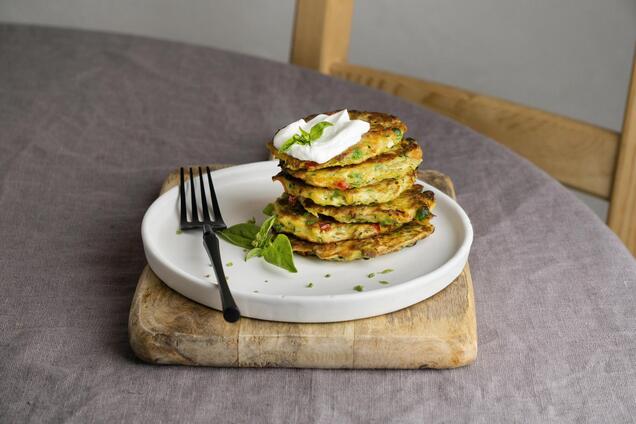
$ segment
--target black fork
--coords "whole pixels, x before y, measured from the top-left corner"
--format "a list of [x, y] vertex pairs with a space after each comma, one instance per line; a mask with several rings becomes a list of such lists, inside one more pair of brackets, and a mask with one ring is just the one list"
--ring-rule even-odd
[[219, 285], [224, 319], [229, 322], [236, 322], [240, 317], [240, 312], [233, 298], [225, 276], [221, 259], [218, 239], [214, 232], [225, 229], [226, 225], [223, 220], [214, 188], [209, 167], [205, 167], [209, 185], [212, 204], [212, 217], [208, 208], [206, 192], [201, 167], [198, 168], [203, 219], [199, 219], [198, 207], [196, 197], [192, 168], [189, 167], [191, 207], [191, 219], [188, 220], [187, 213], [184, 174], [184, 168], [180, 168], [180, 183], [179, 187], [180, 207], [180, 229], [184, 231], [202, 228], [204, 245], [212, 264]]

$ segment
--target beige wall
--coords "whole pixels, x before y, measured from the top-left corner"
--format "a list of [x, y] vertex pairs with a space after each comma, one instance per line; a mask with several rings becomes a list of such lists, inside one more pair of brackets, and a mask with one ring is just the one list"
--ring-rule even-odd
[[[407, 0], [357, 0], [354, 18], [350, 60], [355, 63], [377, 66], [463, 87], [580, 119], [614, 129], [620, 128], [624, 108], [632, 57], [636, 40], [636, 1], [631, 0]], [[391, 5], [401, 5], [396, 13], [387, 13]], [[385, 29], [374, 32], [374, 27]]]
[[110, 31], [149, 36], [218, 47], [282, 61], [288, 61], [295, 0], [0, 0], [0, 21], [28, 23]]
[[[630, 61], [636, 39], [636, 0], [356, 0], [350, 56], [352, 62], [444, 82], [516, 101], [616, 129], [620, 128], [628, 80]], [[105, 30], [153, 36], [219, 47], [282, 61], [287, 61], [292, 29], [294, 0], [0, 0], [0, 20]]]

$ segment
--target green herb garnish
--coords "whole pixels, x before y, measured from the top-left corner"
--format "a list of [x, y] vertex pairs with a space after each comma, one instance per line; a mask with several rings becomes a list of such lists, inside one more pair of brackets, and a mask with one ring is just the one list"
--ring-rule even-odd
[[392, 269], [385, 269], [379, 272], [381, 274], [385, 274], [395, 271]]
[[352, 153], [352, 159], [355, 160], [361, 159], [363, 155], [362, 151], [358, 148], [356, 148]]
[[298, 272], [293, 261], [293, 253], [290, 241], [286, 235], [278, 234], [270, 245], [263, 250], [263, 258], [271, 264], [275, 265], [293, 273]]
[[269, 203], [262, 211], [263, 214], [268, 216], [272, 216], [274, 213], [274, 205], [271, 203]]
[[309, 288], [311, 288], [315, 285], [311, 282], [310, 282], [304, 287]]
[[296, 134], [282, 144], [279, 150], [282, 152], [286, 151], [294, 144], [310, 145], [310, 143], [318, 139], [323, 135], [324, 129], [328, 127], [333, 126], [333, 124], [329, 122], [324, 121], [316, 124], [308, 132], [299, 127], [300, 134]]
[[316, 217], [312, 215], [310, 215], [310, 216], [306, 218], [306, 221], [307, 225], [313, 225], [319, 222], [319, 218]]
[[367, 278], [374, 278], [375, 274], [376, 273], [371, 273], [367, 275]]
[[380, 282], [379, 280], [379, 284], [387, 285], [390, 284], [388, 281], [382, 280]]
[[361, 185], [363, 180], [362, 174], [355, 172], [348, 175], [347, 180], [351, 182], [351, 184], [356, 185]]
[[360, 292], [362, 292], [364, 289], [365, 288], [361, 285], [355, 285], [357, 286], [353, 287], [353, 290]]
[[274, 235], [271, 230], [277, 217], [271, 216], [262, 223], [260, 227], [256, 225], [253, 221], [232, 226], [218, 233], [224, 240], [247, 250], [245, 257], [246, 261], [253, 257], [263, 257], [264, 260], [272, 264], [280, 267], [290, 272], [297, 272], [293, 260], [293, 253], [289, 239], [285, 235], [281, 234]]
[[326, 274], [325, 273], [324, 278], [329, 278], [332, 276], [330, 274]]
[[255, 246], [251, 245], [259, 231], [259, 227], [254, 222], [248, 221], [249, 222], [234, 225], [218, 233], [219, 236], [228, 242], [248, 250], [252, 249]]
[[424, 207], [419, 208], [416, 213], [416, 218], [418, 221], [422, 221], [430, 216], [431, 214], [428, 208], [424, 206]]
[[402, 132], [401, 130], [397, 128], [393, 128], [392, 130], [397, 137], [400, 138], [402, 137]]
[[227, 262], [226, 265], [227, 267], [231, 267], [233, 266], [233, 262]]
[[177, 236], [178, 235], [182, 234], [182, 230], [178, 229], [176, 231]]

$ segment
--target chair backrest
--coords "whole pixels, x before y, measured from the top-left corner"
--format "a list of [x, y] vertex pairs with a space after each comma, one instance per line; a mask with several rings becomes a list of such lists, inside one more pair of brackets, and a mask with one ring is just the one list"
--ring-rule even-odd
[[297, 0], [291, 58], [291, 63], [317, 70], [323, 73], [382, 90], [440, 112], [513, 149], [566, 185], [610, 201], [608, 224], [636, 256], [636, 59], [635, 55], [622, 132], [620, 133], [566, 117], [450, 86], [351, 64], [347, 61], [353, 11], [353, 0]]

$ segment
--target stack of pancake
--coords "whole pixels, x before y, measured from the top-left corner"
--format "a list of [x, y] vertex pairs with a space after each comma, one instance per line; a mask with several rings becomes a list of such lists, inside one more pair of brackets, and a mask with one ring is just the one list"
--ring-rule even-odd
[[416, 169], [422, 160], [422, 152], [417, 142], [403, 136], [407, 129], [406, 125], [395, 116], [374, 112], [349, 111], [350, 118], [366, 121], [370, 124], [370, 130], [364, 134], [359, 142], [337, 156], [322, 164], [299, 160], [279, 151], [270, 142], [268, 148], [279, 161], [282, 171], [272, 179], [281, 182], [285, 192], [274, 204], [274, 210], [277, 217], [275, 231], [288, 234], [294, 251], [304, 255], [314, 255], [324, 260], [347, 261], [369, 258], [393, 252], [412, 245], [431, 234], [435, 230], [430, 221], [433, 216], [434, 198], [432, 191], [422, 191], [423, 187], [416, 183]]

